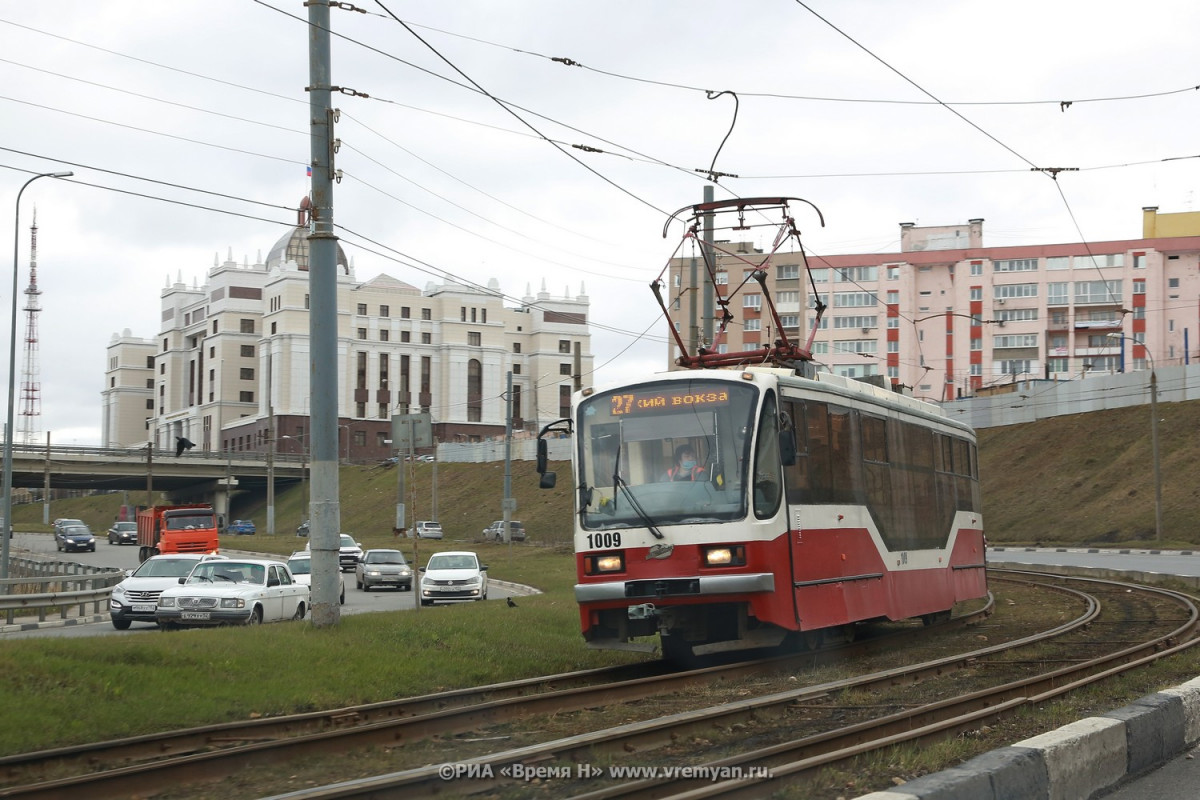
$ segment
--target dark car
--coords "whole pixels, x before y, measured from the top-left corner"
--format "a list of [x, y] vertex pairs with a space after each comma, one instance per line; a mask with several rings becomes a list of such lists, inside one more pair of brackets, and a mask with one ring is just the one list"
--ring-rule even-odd
[[256, 526], [252, 520], [237, 519], [230, 523], [226, 529], [226, 533], [232, 535], [256, 535]]
[[128, 543], [137, 544], [137, 523], [130, 521], [122, 521], [114, 523], [107, 533], [107, 540], [110, 545]]
[[296, 536], [305, 537], [309, 536], [310, 530], [310, 521], [305, 520], [296, 528]]
[[60, 551], [69, 552], [75, 550], [85, 550], [94, 552], [96, 548], [95, 538], [92, 532], [86, 525], [66, 525], [56, 528], [55, 535], [56, 548]]

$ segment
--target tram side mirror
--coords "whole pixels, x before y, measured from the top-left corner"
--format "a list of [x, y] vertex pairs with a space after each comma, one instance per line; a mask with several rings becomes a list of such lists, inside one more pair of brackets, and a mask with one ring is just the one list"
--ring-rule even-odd
[[785, 466], [793, 466], [796, 462], [796, 452], [795, 439], [791, 430], [783, 430], [779, 432], [779, 450], [781, 463]]
[[545, 471], [541, 473], [539, 484], [539, 488], [544, 489], [551, 489], [555, 487], [556, 483], [556, 473], [552, 471]]
[[536, 471], [543, 476], [547, 471], [548, 447], [546, 440], [540, 438], [537, 440], [536, 461]]

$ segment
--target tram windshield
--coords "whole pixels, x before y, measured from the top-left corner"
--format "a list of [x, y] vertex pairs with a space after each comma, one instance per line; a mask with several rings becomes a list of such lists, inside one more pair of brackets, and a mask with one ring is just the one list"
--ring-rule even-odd
[[725, 521], [746, 516], [746, 475], [759, 390], [750, 384], [698, 379], [648, 383], [594, 395], [581, 402], [578, 409], [578, 477], [582, 500], [581, 524], [587, 529], [607, 529]]

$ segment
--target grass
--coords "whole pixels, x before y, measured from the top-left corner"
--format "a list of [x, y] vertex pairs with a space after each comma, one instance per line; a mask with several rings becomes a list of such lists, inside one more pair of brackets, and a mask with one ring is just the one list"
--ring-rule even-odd
[[[399, 544], [409, 555], [419, 545], [421, 564], [434, 550], [470, 547], [489, 565], [491, 578], [536, 586], [543, 594], [521, 598], [517, 610], [496, 602], [346, 617], [333, 629], [281, 623], [256, 629], [220, 629], [152, 635], [8, 641], [0, 652], [0, 673], [10, 677], [0, 699], [0, 754], [260, 715], [332, 707], [634, 660], [641, 656], [587, 651], [580, 636], [574, 598], [569, 467], [558, 463], [559, 488], [539, 491], [532, 463], [515, 462], [511, 486], [530, 539], [522, 545], [481, 544], [480, 531], [500, 514], [504, 464], [438, 464], [437, 509], [447, 538], [440, 543], [403, 541]], [[1130, 408], [980, 431], [980, 463], [988, 536], [993, 543], [1144, 545], [1153, 539], [1154, 513], [1147, 408]], [[1200, 450], [1188, 433], [1200, 426], [1200, 402], [1160, 405], [1165, 547], [1190, 548], [1200, 543], [1192, 518], [1200, 490], [1192, 481]], [[340, 473], [342, 528], [370, 547], [397, 546], [390, 530], [396, 496], [396, 468], [345, 466]], [[276, 493], [276, 536], [224, 537], [223, 546], [285, 555], [304, 546], [294, 534], [304, 500], [300, 485]], [[123, 499], [120, 493], [53, 502], [51, 516], [81, 517], [102, 535]], [[433, 517], [433, 465], [408, 465], [409, 521]], [[230, 518], [252, 518], [265, 529], [263, 499], [236, 495]], [[15, 507], [13, 520], [20, 530], [45, 530], [40, 504]]]

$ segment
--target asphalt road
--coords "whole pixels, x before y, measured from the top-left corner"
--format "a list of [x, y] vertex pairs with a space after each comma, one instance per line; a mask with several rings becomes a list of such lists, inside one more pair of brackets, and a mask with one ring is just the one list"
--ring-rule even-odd
[[[138, 547], [134, 545], [109, 545], [103, 531], [97, 537], [96, 552], [80, 552], [62, 553], [57, 551], [53, 535], [16, 532], [10, 546], [13, 555], [19, 555], [23, 552], [47, 555], [96, 567], [112, 567], [124, 570], [134, 569], [138, 564]], [[340, 614], [347, 615], [360, 613], [411, 610], [416, 608], [416, 592], [385, 589], [377, 589], [367, 592], [355, 589], [354, 572], [343, 572], [346, 599]], [[48, 626], [35, 630], [0, 633], [2, 639], [25, 638], [44, 636], [65, 637], [105, 635], [128, 635], [141, 632], [158, 632], [155, 624], [135, 622], [127, 631], [116, 631], [108, 620], [99, 623], [65, 626]], [[488, 587], [488, 601], [502, 600], [515, 594], [493, 582]], [[255, 537], [245, 537], [239, 552], [252, 552]], [[445, 606], [421, 607], [421, 613], [436, 611]], [[297, 550], [303, 549], [305, 540], [297, 537]]]

